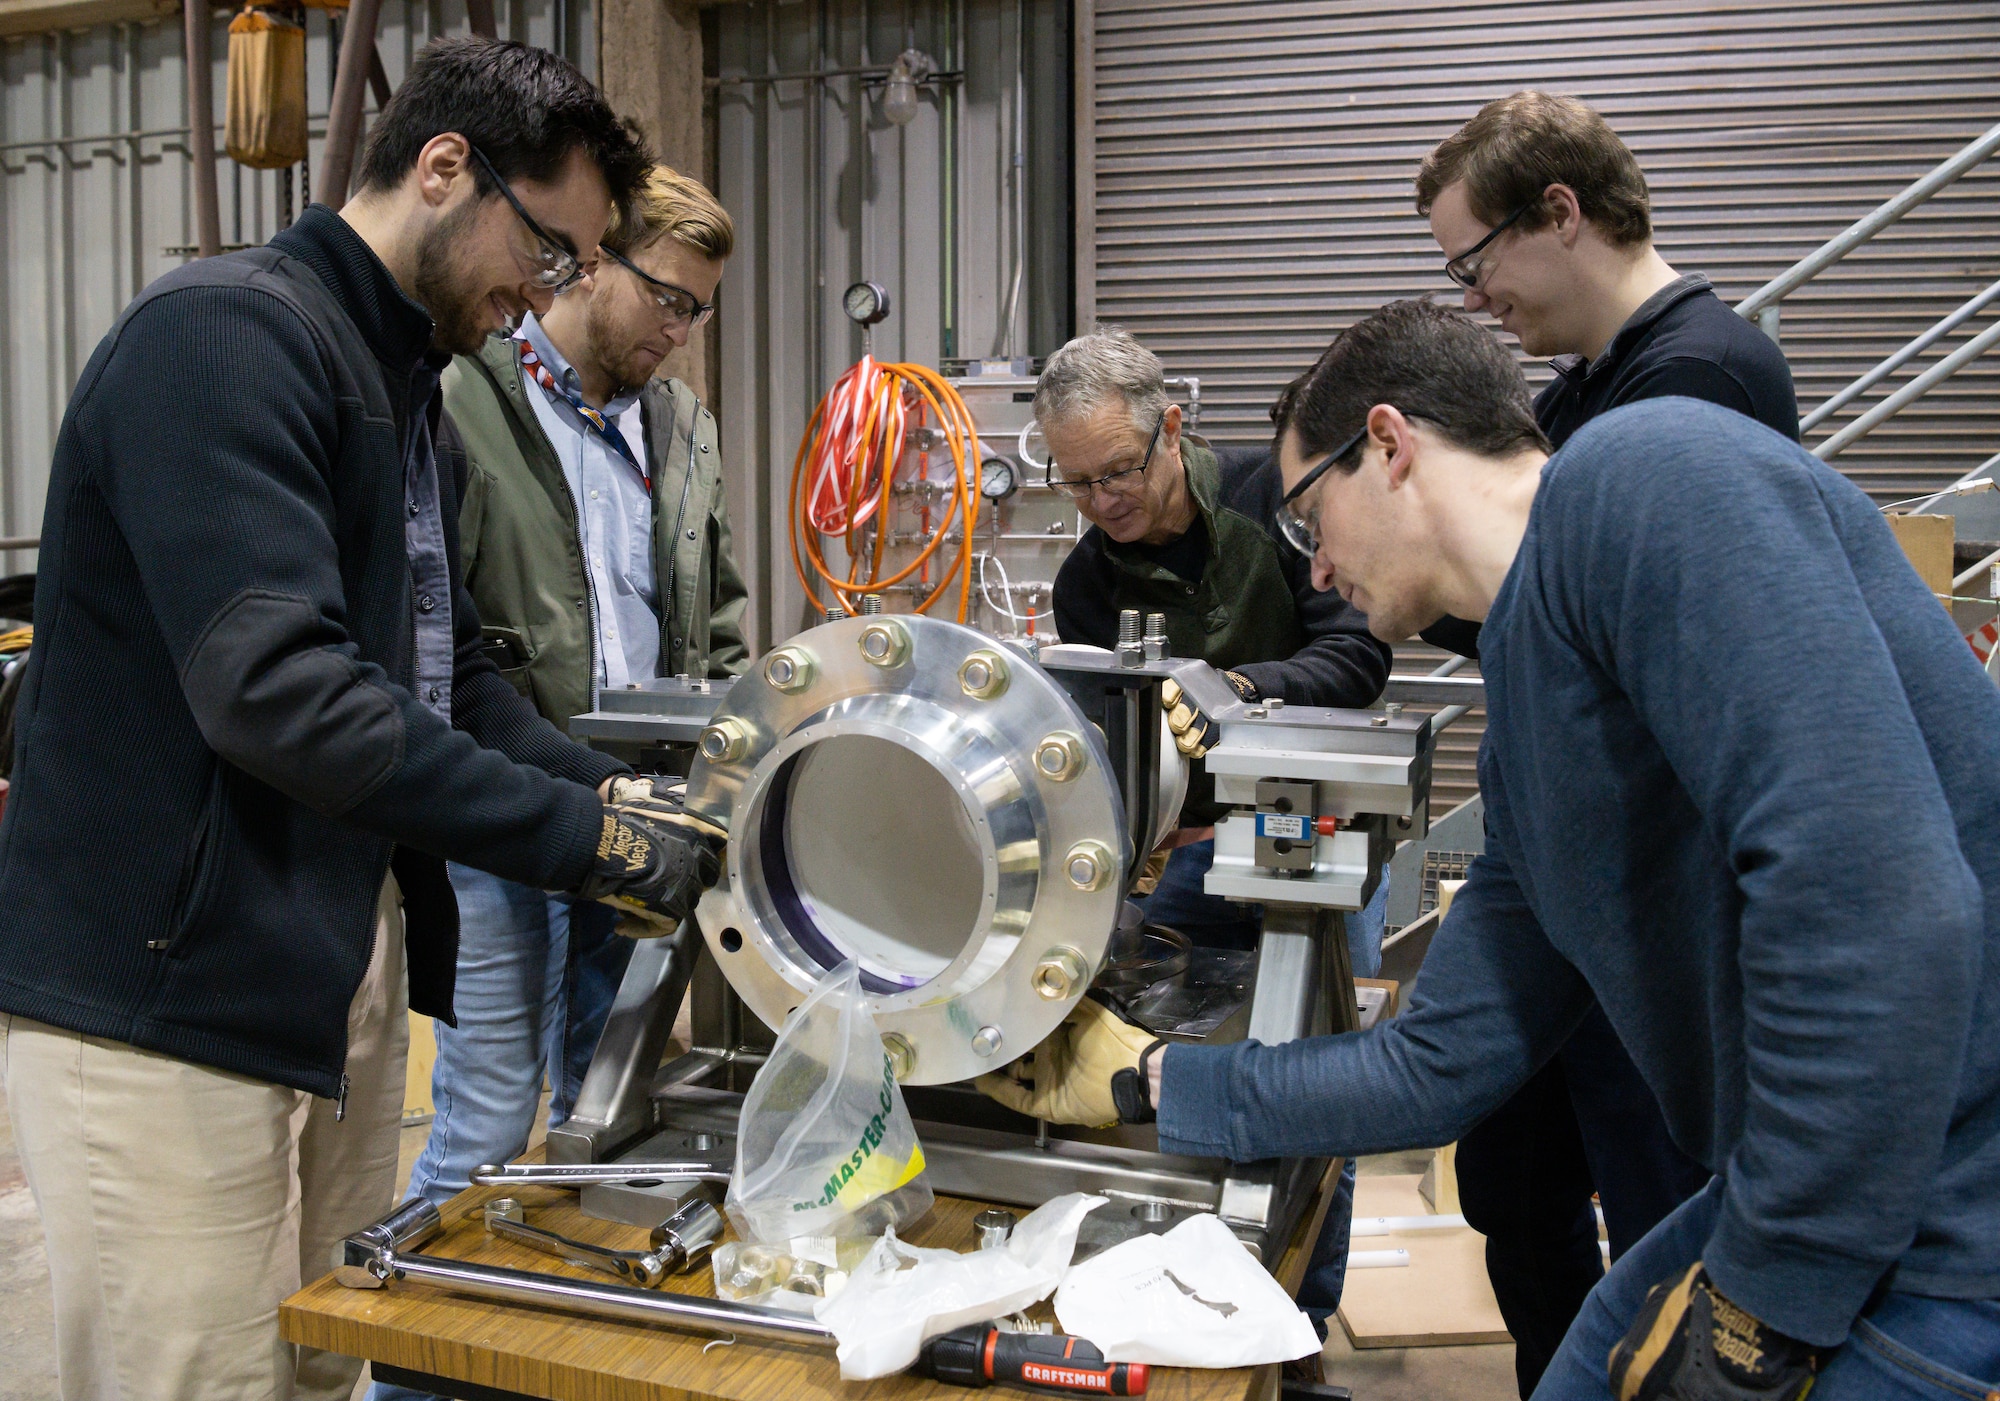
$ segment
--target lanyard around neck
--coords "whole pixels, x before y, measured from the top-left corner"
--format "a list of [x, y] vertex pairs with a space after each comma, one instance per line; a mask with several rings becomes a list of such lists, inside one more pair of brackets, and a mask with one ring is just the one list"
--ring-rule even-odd
[[521, 364], [543, 389], [567, 402], [587, 425], [638, 473], [649, 495], [652, 490], [650, 475], [634, 454], [629, 443], [619, 429], [609, 421], [603, 413], [587, 404], [580, 396], [558, 381], [526, 340], [517, 340]]

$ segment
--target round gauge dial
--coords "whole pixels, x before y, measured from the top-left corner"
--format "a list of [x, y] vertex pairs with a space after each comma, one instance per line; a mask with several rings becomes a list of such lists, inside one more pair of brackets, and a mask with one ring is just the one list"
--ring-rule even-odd
[[861, 281], [850, 286], [843, 295], [842, 301], [845, 312], [853, 321], [862, 326], [872, 326], [886, 318], [890, 311], [890, 296], [885, 288], [873, 281]]
[[1008, 458], [996, 456], [984, 460], [980, 467], [979, 488], [985, 499], [996, 502], [1006, 499], [1015, 493], [1020, 483], [1019, 474], [1013, 463]]

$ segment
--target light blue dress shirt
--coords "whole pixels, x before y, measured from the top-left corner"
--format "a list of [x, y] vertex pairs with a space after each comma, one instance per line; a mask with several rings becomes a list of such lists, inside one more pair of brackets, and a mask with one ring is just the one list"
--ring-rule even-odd
[[[542, 429], [557, 454], [576, 507], [581, 551], [586, 564], [595, 628], [593, 690], [616, 689], [656, 677], [660, 658], [660, 615], [653, 551], [653, 501], [640, 472], [589, 425], [564, 396], [550, 393], [522, 367], [523, 383]], [[639, 462], [649, 464], [638, 391], [610, 400], [601, 410], [607, 421], [615, 425]], [[550, 340], [532, 312], [518, 331], [558, 382], [574, 392], [580, 388], [576, 371]]]

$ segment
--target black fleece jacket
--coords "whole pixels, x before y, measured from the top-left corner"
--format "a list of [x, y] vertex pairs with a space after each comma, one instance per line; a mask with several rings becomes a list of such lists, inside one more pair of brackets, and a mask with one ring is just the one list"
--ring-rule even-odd
[[331, 1097], [342, 1085], [348, 1005], [371, 957], [376, 893], [392, 860], [404, 893], [412, 1007], [449, 1020], [458, 923], [442, 857], [547, 889], [572, 888], [591, 864], [603, 817], [593, 786], [623, 766], [565, 740], [481, 655], [479, 622], [459, 569], [456, 524], [466, 465], [447, 420], [438, 438], [439, 486], [453, 597], [455, 659], [450, 723], [412, 697], [413, 602], [404, 535], [403, 439], [413, 371], [430, 346], [431, 322], [343, 220], [319, 205], [266, 247], [191, 264], [152, 283], [101, 342], [77, 384], [53, 456], [36, 593], [36, 637], [19, 701], [14, 784], [0, 831], [0, 1010]]

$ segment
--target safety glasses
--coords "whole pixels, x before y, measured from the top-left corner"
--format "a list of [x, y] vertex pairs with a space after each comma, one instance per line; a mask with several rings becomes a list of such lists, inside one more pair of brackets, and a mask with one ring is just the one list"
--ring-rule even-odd
[[1162, 412], [1156, 423], [1143, 458], [1138, 465], [1092, 478], [1070, 478], [1058, 476], [1056, 465], [1052, 463], [1047, 483], [1052, 489], [1073, 500], [1080, 501], [1087, 499], [1095, 488], [1103, 487], [1108, 491], [1124, 490], [1136, 485], [1149, 465], [1164, 424], [1165, 411]]
[[715, 310], [714, 303], [703, 303], [687, 290], [653, 277], [635, 265], [630, 259], [608, 246], [599, 246], [601, 251], [642, 281], [661, 310], [665, 312], [671, 325], [698, 328], [711, 318]]
[[562, 293], [583, 277], [584, 270], [578, 258], [566, 250], [536, 222], [484, 154], [476, 147], [467, 143], [471, 152], [498, 187], [519, 218], [538, 242], [530, 278], [537, 286], [553, 293]]
[[1324, 475], [1359, 444], [1366, 435], [1367, 427], [1365, 421], [1362, 427], [1311, 469], [1284, 496], [1275, 516], [1276, 529], [1286, 542], [1310, 558], [1318, 551], [1318, 509], [1316, 501], [1308, 515], [1301, 513], [1300, 504], [1307, 492], [1314, 488]]
[[1470, 249], [1446, 262], [1445, 270], [1449, 278], [1465, 289], [1476, 290], [1485, 267], [1479, 255], [1503, 233], [1540, 202], [1539, 194], [1515, 210]]

